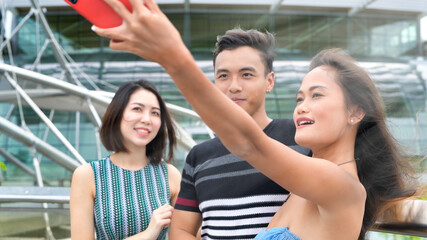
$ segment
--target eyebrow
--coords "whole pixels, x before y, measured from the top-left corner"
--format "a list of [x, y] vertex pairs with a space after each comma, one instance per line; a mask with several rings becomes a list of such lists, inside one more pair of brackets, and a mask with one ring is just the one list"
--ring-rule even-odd
[[[256, 69], [252, 67], [244, 67], [240, 69], [239, 68], [239, 72], [249, 71], [256, 72]], [[230, 70], [226, 69], [218, 69], [216, 72], [216, 74], [221, 73], [227, 73], [231, 72]]]
[[[130, 104], [134, 104], [137, 105], [144, 107], [145, 107], [145, 105], [141, 103], [135, 102]], [[161, 110], [160, 107], [152, 107], [152, 109], [156, 109]]]
[[218, 69], [216, 72], [216, 74], [226, 72], [224, 73], [229, 73], [230, 71], [226, 69]]
[[256, 69], [252, 67], [245, 67], [240, 69], [239, 68], [239, 72], [248, 71], [256, 72]]
[[[319, 85], [316, 85], [309, 88], [309, 90], [310, 92], [318, 88], [325, 89], [329, 89], [327, 87]], [[302, 94], [303, 93], [300, 89], [297, 93], [298, 94]]]

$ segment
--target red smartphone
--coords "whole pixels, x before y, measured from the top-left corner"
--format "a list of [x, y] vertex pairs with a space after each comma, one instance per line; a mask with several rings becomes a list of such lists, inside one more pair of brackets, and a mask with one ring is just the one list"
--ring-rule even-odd
[[[102, 28], [109, 28], [116, 27], [122, 24], [122, 18], [103, 0], [65, 0], [69, 5], [90, 22], [96, 26]], [[132, 7], [128, 0], [117, 0], [122, 2], [129, 11], [132, 11]]]

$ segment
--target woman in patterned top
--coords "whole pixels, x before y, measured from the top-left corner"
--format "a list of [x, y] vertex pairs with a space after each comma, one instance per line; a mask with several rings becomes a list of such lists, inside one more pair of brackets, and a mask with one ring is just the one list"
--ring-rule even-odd
[[[71, 230], [72, 239], [94, 239], [96, 234], [97, 239], [164, 239], [172, 214], [174, 204], [179, 191], [180, 173], [175, 167], [167, 163], [173, 159], [174, 147], [176, 142], [173, 123], [163, 100], [154, 85], [144, 80], [129, 82], [121, 86], [110, 103], [104, 116], [102, 126], [100, 131], [101, 139], [106, 149], [114, 153], [101, 160], [85, 164], [77, 168], [73, 175], [70, 200]], [[162, 158], [168, 153], [166, 163]]]

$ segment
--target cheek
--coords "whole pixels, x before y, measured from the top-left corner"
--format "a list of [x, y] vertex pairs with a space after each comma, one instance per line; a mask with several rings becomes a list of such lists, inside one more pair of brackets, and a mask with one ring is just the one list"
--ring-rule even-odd
[[265, 89], [263, 86], [259, 85], [247, 85], [243, 87], [243, 88], [245, 92], [245, 95], [249, 101], [251, 101], [255, 103], [259, 103], [261, 101], [266, 99], [266, 96]]
[[135, 121], [138, 117], [138, 115], [133, 113], [125, 113], [122, 118], [123, 121], [130, 122]]
[[298, 107], [297, 105], [294, 109], [293, 113], [293, 117], [294, 125], [296, 126], [297, 111], [297, 107]]
[[152, 120], [152, 126], [153, 130], [155, 129], [157, 133], [161, 126], [161, 118], [155, 118], [153, 119]]
[[215, 85], [221, 92], [225, 93], [227, 89], [227, 86], [226, 81], [215, 81]]
[[342, 129], [346, 126], [347, 122], [346, 117], [344, 113], [343, 107], [331, 104], [332, 107], [327, 107], [321, 108], [317, 111], [316, 118], [317, 119], [322, 120], [320, 124], [322, 128], [321, 129], [328, 132], [333, 133], [341, 132], [341, 128]]

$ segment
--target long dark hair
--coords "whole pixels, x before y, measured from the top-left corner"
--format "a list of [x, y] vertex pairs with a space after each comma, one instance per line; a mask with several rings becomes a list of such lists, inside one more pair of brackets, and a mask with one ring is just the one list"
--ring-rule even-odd
[[[128, 150], [123, 144], [123, 137], [120, 130], [120, 125], [123, 115], [124, 110], [129, 101], [130, 97], [136, 90], [143, 89], [150, 91], [155, 95], [159, 103], [161, 112], [161, 126], [156, 136], [146, 147], [146, 154], [152, 164], [159, 164], [168, 151], [167, 157], [164, 159], [168, 162], [173, 161], [174, 150], [176, 143], [175, 130], [172, 119], [164, 101], [159, 93], [153, 84], [145, 80], [140, 80], [138, 81], [128, 82], [122, 85], [117, 91], [111, 102], [107, 108], [106, 112], [103, 118], [102, 125], [100, 132], [101, 141], [107, 150], [117, 152], [127, 152]], [[169, 148], [165, 149], [167, 144], [169, 144]]]
[[416, 191], [414, 185], [410, 187], [408, 180], [412, 180], [412, 168], [406, 159], [401, 156], [399, 146], [388, 130], [385, 122], [386, 118], [380, 94], [369, 76], [363, 69], [356, 65], [353, 59], [347, 54], [340, 49], [328, 49], [320, 52], [312, 59], [310, 66], [310, 71], [319, 66], [325, 65], [330, 66], [336, 69], [337, 73], [336, 81], [343, 90], [347, 107], [353, 106], [357, 106], [365, 112], [365, 115], [358, 127], [355, 145], [355, 157], [359, 179], [366, 189], [367, 196], [363, 221], [361, 232], [358, 239], [364, 239], [366, 233], [375, 222], [379, 214], [389, 203], [409, 197], [414, 195]]

